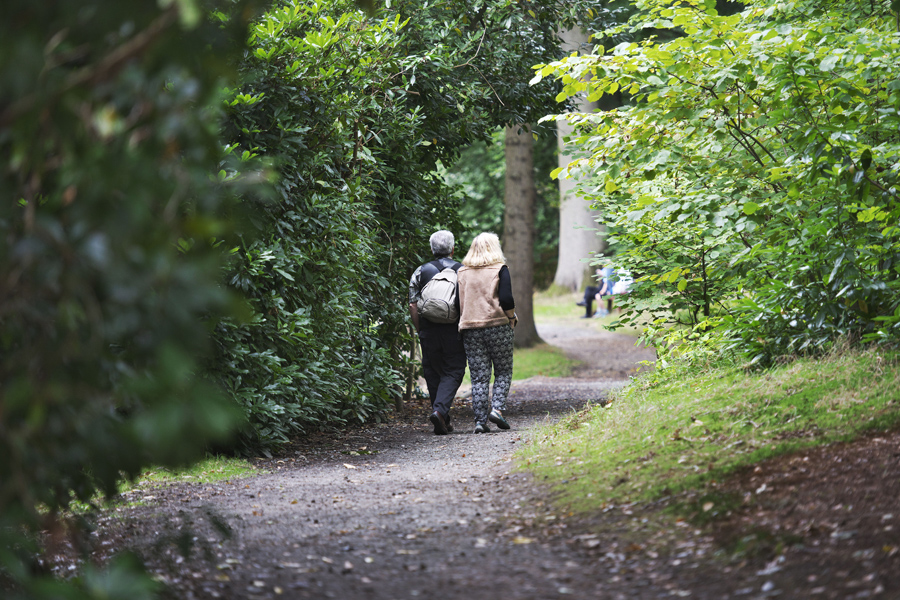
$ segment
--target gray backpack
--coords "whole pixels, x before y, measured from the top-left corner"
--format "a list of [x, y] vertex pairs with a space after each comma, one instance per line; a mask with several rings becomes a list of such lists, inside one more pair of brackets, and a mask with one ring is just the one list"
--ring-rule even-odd
[[459, 314], [456, 304], [458, 278], [456, 270], [451, 267], [444, 267], [440, 262], [434, 261], [443, 269], [422, 287], [421, 295], [417, 302], [418, 314], [434, 323], [453, 323], [458, 320]]

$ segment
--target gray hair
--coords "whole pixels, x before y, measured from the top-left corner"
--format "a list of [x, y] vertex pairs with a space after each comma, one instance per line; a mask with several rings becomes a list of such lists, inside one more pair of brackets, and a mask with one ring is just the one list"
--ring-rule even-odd
[[454, 236], [450, 231], [444, 230], [440, 230], [431, 235], [430, 240], [430, 245], [434, 256], [442, 256], [449, 255], [454, 249]]

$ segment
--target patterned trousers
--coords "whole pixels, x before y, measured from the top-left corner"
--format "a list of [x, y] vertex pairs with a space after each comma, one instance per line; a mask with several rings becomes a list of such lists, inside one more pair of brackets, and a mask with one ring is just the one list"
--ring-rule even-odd
[[[508, 324], [493, 327], [463, 330], [463, 340], [470, 373], [472, 388], [472, 405], [477, 423], [486, 423], [491, 409], [504, 410], [512, 379], [513, 369], [513, 353], [514, 331]], [[489, 399], [489, 391], [492, 366], [494, 375], [493, 398]]]

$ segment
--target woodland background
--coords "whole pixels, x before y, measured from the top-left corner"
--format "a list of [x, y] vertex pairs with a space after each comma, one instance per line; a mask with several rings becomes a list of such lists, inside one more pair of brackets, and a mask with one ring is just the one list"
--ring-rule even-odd
[[[0, 576], [28, 595], [91, 597], [135, 565], [89, 571], [69, 583], [48, 578], [41, 570], [39, 533], [73, 527], [63, 516], [72, 504], [111, 494], [146, 465], [184, 465], [210, 449], [268, 453], [291, 438], [321, 428], [381, 418], [405, 393], [410, 342], [405, 290], [411, 269], [428, 258], [427, 236], [438, 227], [457, 231], [460, 248], [482, 229], [502, 230], [526, 315], [533, 287], [551, 280], [558, 222], [555, 182], [548, 177], [556, 161], [555, 119], [574, 126], [568, 151], [577, 160], [553, 173], [578, 175], [582, 197], [595, 207], [617, 264], [638, 279], [622, 324], [641, 317], [663, 365], [675, 359], [705, 360], [726, 352], [763, 367], [785, 356], [821, 352], [837, 342], [895, 345], [900, 336], [900, 2], [12, 2], [0, 27]], [[524, 172], [533, 175], [501, 186], [501, 139], [533, 162]], [[558, 32], [579, 27], [596, 35], [592, 54], [563, 52]], [[596, 110], [575, 112], [579, 97], [602, 103]]]

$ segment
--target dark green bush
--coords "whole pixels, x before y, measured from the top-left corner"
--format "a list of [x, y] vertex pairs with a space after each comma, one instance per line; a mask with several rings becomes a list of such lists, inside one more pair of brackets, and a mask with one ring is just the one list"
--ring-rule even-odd
[[222, 158], [218, 135], [220, 92], [229, 52], [244, 35], [238, 21], [232, 29], [215, 26], [183, 9], [194, 3], [178, 2], [162, 11], [158, 2], [33, 2], [7, 1], [0, 25], [0, 183], [0, 355], [0, 588], [2, 595], [92, 597], [111, 592], [124, 571], [135, 577], [132, 598], [153, 587], [124, 562], [105, 573], [93, 569], [67, 587], [40, 575], [40, 548], [34, 537], [42, 529], [55, 529], [73, 501], [90, 502], [100, 493], [113, 494], [121, 477], [132, 477], [149, 464], [180, 466], [201, 455], [209, 442], [223, 441], [243, 419], [240, 407], [197, 374], [210, 347], [205, 318], [229, 312], [233, 296], [220, 285], [221, 251], [206, 241], [226, 233], [225, 210], [233, 191], [211, 178]]
[[[537, 119], [553, 98], [526, 85], [531, 64], [555, 51], [554, 31], [520, 7], [488, 2], [477, 22], [461, 2], [423, 8], [419, 2], [395, 2], [370, 17], [356, 9], [355, 2], [344, 2], [276, 6], [256, 23], [250, 35], [250, 49], [241, 65], [244, 83], [229, 94], [225, 136], [230, 153], [242, 161], [225, 177], [237, 179], [268, 170], [277, 174], [276, 193], [266, 202], [248, 199], [242, 205], [250, 219], [227, 271], [226, 282], [248, 297], [253, 316], [243, 321], [223, 320], [216, 327], [216, 354], [207, 371], [243, 405], [251, 422], [242, 439], [243, 450], [268, 452], [300, 432], [379, 417], [402, 391], [409, 338], [406, 289], [413, 268], [430, 257], [427, 238], [438, 228], [447, 227], [459, 234], [458, 199], [437, 174], [438, 162], [453, 163], [462, 148], [475, 140], [485, 141], [500, 123]], [[544, 8], [536, 8], [542, 19], [551, 17]]]

